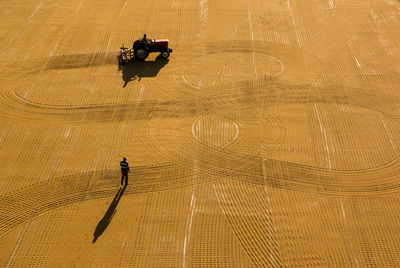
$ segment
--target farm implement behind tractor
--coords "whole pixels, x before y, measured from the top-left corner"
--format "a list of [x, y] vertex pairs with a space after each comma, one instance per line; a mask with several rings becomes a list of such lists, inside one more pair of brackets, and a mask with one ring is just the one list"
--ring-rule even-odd
[[136, 40], [133, 44], [132, 49], [122, 46], [121, 49], [119, 57], [118, 55], [118, 60], [121, 65], [123, 65], [128, 62], [134, 59], [139, 60], [144, 60], [148, 57], [149, 53], [160, 52], [160, 56], [164, 58], [168, 58], [172, 50], [169, 46], [169, 39], [148, 39], [144, 33], [143, 38]]

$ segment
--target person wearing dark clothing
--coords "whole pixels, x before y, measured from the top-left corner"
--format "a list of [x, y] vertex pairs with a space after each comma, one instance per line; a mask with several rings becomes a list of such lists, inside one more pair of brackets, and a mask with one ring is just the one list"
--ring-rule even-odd
[[150, 44], [149, 39], [147, 39], [147, 35], [145, 33], [142, 39], [143, 42], [148, 45]]
[[122, 186], [125, 178], [125, 185], [128, 185], [128, 174], [130, 171], [129, 165], [126, 161], [126, 158], [123, 158], [123, 161], [120, 162], [121, 170], [122, 177], [121, 178], [121, 184]]

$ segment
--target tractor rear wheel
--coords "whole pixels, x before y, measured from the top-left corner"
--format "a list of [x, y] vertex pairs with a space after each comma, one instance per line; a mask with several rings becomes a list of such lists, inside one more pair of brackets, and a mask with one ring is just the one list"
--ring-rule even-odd
[[168, 58], [170, 54], [168, 51], [163, 51], [162, 53], [161, 51], [161, 56], [164, 58]]
[[147, 49], [148, 48], [142, 47], [138, 47], [140, 48], [135, 49], [134, 54], [135, 58], [141, 60], [143, 60], [147, 58], [149, 53]]

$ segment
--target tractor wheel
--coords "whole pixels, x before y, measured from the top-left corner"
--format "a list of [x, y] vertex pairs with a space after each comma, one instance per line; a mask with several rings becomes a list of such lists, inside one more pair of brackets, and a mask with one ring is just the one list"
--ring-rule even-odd
[[164, 58], [168, 58], [170, 54], [168, 51], [163, 51], [162, 53], [161, 51], [161, 56]]
[[147, 49], [148, 48], [142, 47], [138, 47], [140, 48], [135, 49], [134, 54], [135, 58], [141, 60], [143, 60], [147, 58], [149, 53]]

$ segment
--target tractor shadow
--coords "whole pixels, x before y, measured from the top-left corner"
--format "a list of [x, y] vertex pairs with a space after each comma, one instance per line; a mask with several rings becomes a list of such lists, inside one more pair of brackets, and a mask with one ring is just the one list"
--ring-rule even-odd
[[119, 70], [122, 70], [122, 79], [124, 83], [123, 87], [126, 87], [129, 82], [136, 80], [140, 81], [142, 77], [153, 77], [157, 76], [158, 72], [169, 62], [169, 59], [162, 58], [159, 54], [153, 61], [137, 60], [133, 59], [133, 60], [123, 65], [119, 64]]
[[97, 225], [93, 235], [94, 235], [94, 237], [92, 243], [95, 243], [97, 240], [104, 232], [110, 223], [112, 219], [115, 214], [117, 206], [126, 188], [126, 184], [124, 187], [120, 187], [120, 188], [115, 196], [108, 209], [103, 217], [99, 222]]

